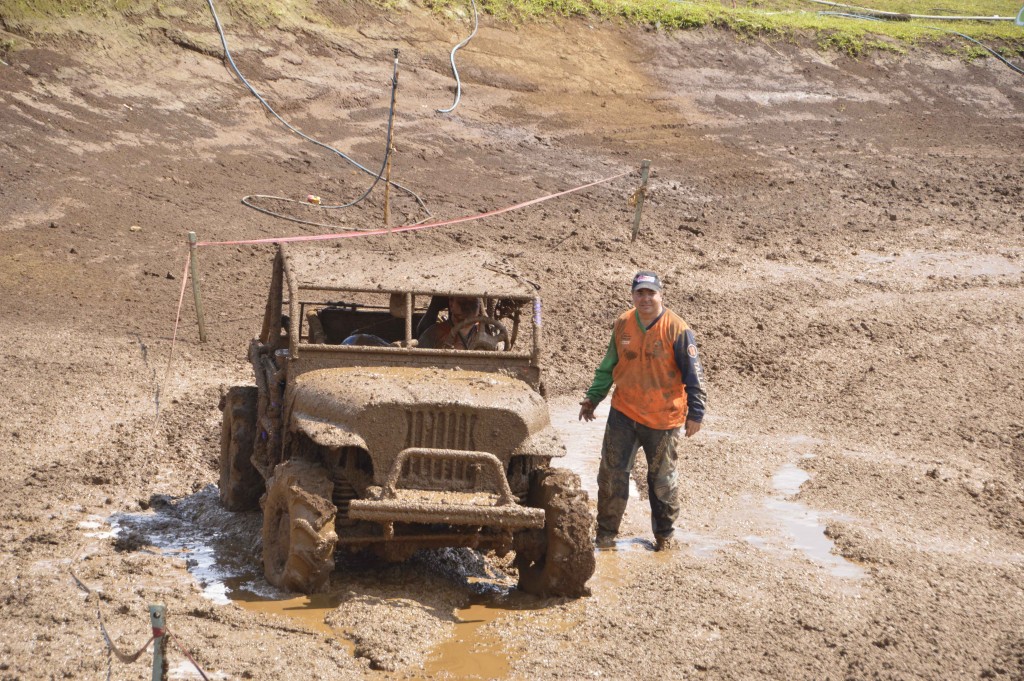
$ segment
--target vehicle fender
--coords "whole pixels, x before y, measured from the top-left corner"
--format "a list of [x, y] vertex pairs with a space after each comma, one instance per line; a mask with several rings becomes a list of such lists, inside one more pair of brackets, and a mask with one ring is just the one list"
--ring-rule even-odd
[[295, 411], [292, 416], [292, 421], [295, 431], [303, 433], [316, 443], [322, 446], [331, 448], [354, 447], [368, 449], [366, 442], [363, 438], [342, 425], [321, 420]]
[[566, 449], [559, 436], [552, 425], [547, 425], [526, 439], [522, 443], [511, 455], [516, 456], [561, 457], [566, 455]]

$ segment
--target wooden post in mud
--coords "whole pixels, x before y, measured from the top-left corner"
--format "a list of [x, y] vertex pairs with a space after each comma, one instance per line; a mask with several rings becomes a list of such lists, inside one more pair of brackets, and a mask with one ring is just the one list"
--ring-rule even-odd
[[386, 163], [385, 172], [384, 209], [384, 225], [388, 230], [389, 244], [392, 237], [390, 221], [390, 182], [392, 159], [394, 152], [393, 127], [394, 115], [394, 110], [397, 105], [398, 69], [398, 59], [399, 51], [396, 47], [393, 51], [394, 57], [394, 80], [393, 87], [394, 91], [392, 103], [392, 114], [389, 118], [389, 122], [387, 135], [388, 139], [387, 159]]
[[152, 681], [166, 681], [168, 670], [168, 661], [166, 655], [167, 638], [165, 633], [166, 627], [166, 607], [162, 604], [151, 604], [149, 608], [151, 619], [151, 625], [154, 638], [154, 648], [152, 672]]
[[633, 195], [636, 207], [633, 224], [631, 243], [637, 240], [643, 205], [646, 194], [651, 160], [643, 159], [641, 169], [641, 185]]
[[187, 233], [190, 251], [189, 263], [190, 275], [192, 283], [200, 337], [200, 342], [206, 342], [207, 338], [205, 332], [204, 315], [201, 297], [197, 263], [197, 237], [195, 233], [191, 231]]

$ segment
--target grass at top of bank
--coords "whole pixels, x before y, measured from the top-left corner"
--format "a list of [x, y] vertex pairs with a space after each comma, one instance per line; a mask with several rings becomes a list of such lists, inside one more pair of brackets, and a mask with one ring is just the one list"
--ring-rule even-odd
[[[844, 52], [853, 56], [872, 50], [903, 52], [915, 44], [941, 45], [943, 51], [969, 59], [986, 56], [985, 50], [949, 33], [955, 31], [985, 42], [1008, 58], [1024, 57], [1024, 28], [1011, 21], [969, 21], [915, 20], [886, 21], [836, 16], [837, 11], [856, 14], [864, 11], [832, 7], [802, 0], [477, 0], [482, 11], [501, 21], [521, 22], [558, 17], [616, 21], [668, 30], [694, 29], [707, 26], [730, 30], [742, 36], [784, 40], [815, 41], [821, 49]], [[103, 18], [115, 14], [134, 16], [150, 14], [173, 16], [207, 11], [204, 0], [4, 0], [0, 20], [16, 23], [20, 20], [85, 15]], [[905, 14], [960, 16], [1017, 16], [1022, 0], [869, 0], [849, 3], [875, 10]], [[219, 14], [263, 27], [274, 25], [293, 17], [330, 24], [318, 9], [316, 0], [214, 0]], [[418, 2], [429, 9], [468, 18], [471, 14], [469, 0], [334, 0], [340, 2], [365, 2], [390, 11], [401, 11], [404, 2]]]
[[[803, 0], [479, 0], [485, 11], [497, 17], [538, 17], [554, 15], [625, 19], [629, 22], [666, 29], [684, 29], [711, 26], [731, 29], [743, 35], [775, 36], [783, 38], [798, 34], [815, 35], [823, 46], [856, 52], [858, 43], [885, 49], [899, 49], [899, 43], [946, 42], [943, 37], [953, 30], [978, 39], [997, 40], [1011, 54], [1024, 54], [1024, 28], [1011, 21], [956, 21], [915, 19], [911, 20], [887, 21], [836, 16], [835, 12], [864, 15], [863, 11], [826, 6]], [[1014, 17], [1020, 9], [1017, 0], [873, 0], [847, 3], [880, 11], [907, 14], [956, 16]], [[469, 4], [467, 0], [423, 0], [428, 6], [453, 8]]]

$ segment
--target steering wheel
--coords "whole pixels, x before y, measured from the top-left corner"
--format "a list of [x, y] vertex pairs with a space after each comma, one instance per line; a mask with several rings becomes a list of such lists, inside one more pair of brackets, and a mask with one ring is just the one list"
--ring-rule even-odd
[[478, 323], [480, 324], [478, 332], [471, 342], [467, 350], [499, 350], [498, 344], [503, 342], [504, 346], [500, 351], [508, 351], [511, 346], [509, 331], [501, 321], [492, 317], [482, 315], [468, 318], [456, 324], [448, 335], [446, 344], [454, 345], [456, 335], [462, 330]]

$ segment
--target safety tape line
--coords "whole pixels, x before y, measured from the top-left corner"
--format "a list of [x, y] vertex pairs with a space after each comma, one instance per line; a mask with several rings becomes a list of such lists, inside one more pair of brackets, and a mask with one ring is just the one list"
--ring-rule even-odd
[[[109, 651], [120, 661], [127, 664], [135, 662], [147, 648], [157, 637], [156, 630], [153, 631], [153, 634], [139, 650], [132, 654], [125, 653], [119, 649], [110, 636], [106, 629], [99, 603], [100, 599], [98, 595], [78, 578], [74, 571], [69, 569], [69, 574], [76, 583], [79, 588], [86, 592], [87, 595], [95, 597], [96, 611], [101, 633]], [[110, 670], [108, 666], [108, 679], [110, 675]]]
[[[69, 569], [69, 573], [76, 585], [90, 596], [95, 596], [96, 610], [101, 632], [109, 651], [120, 661], [127, 664], [135, 662], [146, 650], [151, 643], [164, 636], [191, 662], [204, 681], [210, 681], [205, 673], [186, 648], [178, 643], [175, 636], [168, 629], [152, 628], [152, 635], [140, 649], [132, 654], [125, 653], [118, 648], [111, 638], [106, 630], [99, 603], [99, 595], [77, 577], [73, 570]], [[110, 670], [108, 666], [108, 679], [110, 676]]]
[[340, 233], [321, 235], [311, 235], [288, 237], [276, 237], [260, 239], [227, 241], [198, 241], [195, 246], [251, 245], [277, 243], [303, 242], [372, 236], [413, 231], [467, 222], [494, 216], [540, 203], [555, 198], [576, 192], [632, 174], [636, 169], [630, 170], [574, 188], [484, 213], [456, 218], [449, 220], [407, 225], [386, 229], [359, 231], [349, 231]]
[[191, 663], [193, 665], [204, 681], [210, 681], [203, 670], [186, 649], [177, 642], [177, 638], [168, 631], [168, 635], [171, 642]]
[[191, 255], [191, 250], [189, 249], [186, 254], [182, 277], [182, 281], [176, 313], [171, 345], [166, 368], [164, 374], [163, 380], [157, 388], [156, 407], [156, 411], [150, 437], [152, 443], [154, 440], [160, 416], [160, 398], [164, 393], [172, 364], [173, 356], [176, 343], [177, 332], [179, 327], [184, 297], [187, 284]]

